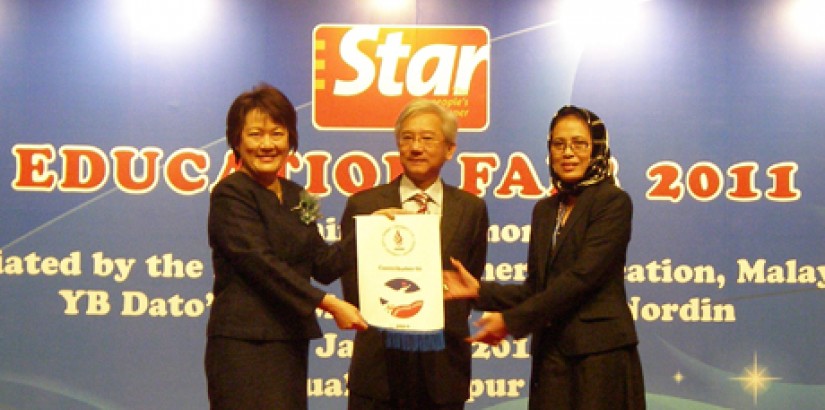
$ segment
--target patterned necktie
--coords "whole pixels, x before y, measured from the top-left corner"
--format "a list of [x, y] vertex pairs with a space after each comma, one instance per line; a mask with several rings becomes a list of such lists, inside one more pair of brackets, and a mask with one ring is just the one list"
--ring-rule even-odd
[[428, 209], [428, 202], [430, 201], [430, 197], [426, 194], [422, 192], [417, 193], [409, 199], [415, 202], [418, 206], [417, 214], [423, 214], [427, 213]]

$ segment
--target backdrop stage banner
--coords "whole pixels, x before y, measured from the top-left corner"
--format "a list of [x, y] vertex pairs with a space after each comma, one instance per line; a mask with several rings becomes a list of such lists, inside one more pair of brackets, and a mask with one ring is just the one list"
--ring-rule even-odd
[[[821, 158], [825, 148], [825, 41], [820, 33], [802, 33], [806, 21], [790, 19], [804, 0], [605, 2], [581, 18], [562, 0], [400, 1], [394, 10], [379, 2], [323, 0], [183, 1], [95, 1], [73, 2], [0, 0], [0, 335], [0, 407], [22, 409], [207, 409], [203, 360], [206, 321], [212, 301], [212, 269], [205, 229], [210, 187], [236, 168], [224, 139], [226, 111], [234, 97], [263, 80], [282, 89], [298, 108], [300, 145], [284, 173], [322, 200], [320, 232], [330, 242], [340, 239], [339, 219], [349, 194], [392, 180], [401, 170], [390, 127], [399, 108], [415, 95], [437, 100], [457, 113], [461, 127], [456, 157], [442, 171], [445, 180], [487, 200], [491, 222], [485, 280], [514, 283], [525, 280], [530, 209], [550, 191], [546, 146], [547, 124], [558, 107], [571, 103], [592, 109], [607, 123], [619, 182], [634, 201], [633, 231], [625, 274], [629, 306], [636, 320], [650, 409], [815, 409], [825, 400], [825, 378], [820, 351], [825, 342], [825, 252], [825, 167]], [[507, 340], [498, 346], [474, 345], [470, 409], [525, 409], [529, 382], [529, 339]], [[339, 331], [330, 317], [317, 313], [325, 336], [310, 345], [309, 408], [337, 410], [345, 407], [353, 332]], [[341, 295], [337, 281], [327, 289]]]

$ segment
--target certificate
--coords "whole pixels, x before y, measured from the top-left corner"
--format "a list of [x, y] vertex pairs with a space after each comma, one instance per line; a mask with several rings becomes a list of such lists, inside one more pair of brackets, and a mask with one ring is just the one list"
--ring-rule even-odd
[[394, 221], [382, 215], [368, 215], [356, 216], [359, 304], [362, 316], [372, 326], [396, 332], [407, 332], [411, 333], [440, 331], [444, 328], [443, 289], [440, 242], [440, 215], [415, 214], [411, 215], [396, 215]]

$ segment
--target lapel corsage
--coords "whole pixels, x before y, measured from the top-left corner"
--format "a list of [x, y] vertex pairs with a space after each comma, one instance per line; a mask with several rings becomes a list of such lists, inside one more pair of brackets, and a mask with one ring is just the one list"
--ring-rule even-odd
[[319, 198], [309, 193], [305, 190], [302, 190], [299, 195], [299, 204], [291, 209], [293, 211], [298, 211], [299, 217], [304, 224], [309, 225], [321, 217]]

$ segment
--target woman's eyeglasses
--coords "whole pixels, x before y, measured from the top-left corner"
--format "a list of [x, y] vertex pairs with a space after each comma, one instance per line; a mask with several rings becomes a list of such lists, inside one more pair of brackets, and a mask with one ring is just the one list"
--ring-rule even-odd
[[562, 153], [566, 151], [569, 146], [574, 153], [585, 153], [590, 146], [590, 142], [579, 140], [574, 140], [569, 142], [561, 140], [552, 140], [548, 142], [548, 144], [550, 150], [555, 153]]

